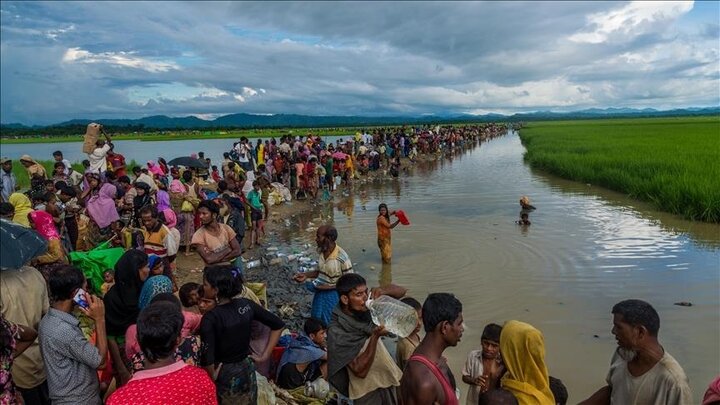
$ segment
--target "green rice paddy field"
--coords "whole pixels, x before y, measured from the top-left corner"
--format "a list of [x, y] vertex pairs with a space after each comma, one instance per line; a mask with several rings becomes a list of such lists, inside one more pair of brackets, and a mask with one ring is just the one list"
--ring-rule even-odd
[[527, 150], [524, 158], [531, 166], [565, 178], [601, 186], [628, 194], [637, 199], [652, 202], [658, 209], [681, 215], [689, 219], [719, 223], [720, 219], [720, 117], [716, 116], [690, 117], [539, 122], [531, 122], [520, 131], [520, 137]]

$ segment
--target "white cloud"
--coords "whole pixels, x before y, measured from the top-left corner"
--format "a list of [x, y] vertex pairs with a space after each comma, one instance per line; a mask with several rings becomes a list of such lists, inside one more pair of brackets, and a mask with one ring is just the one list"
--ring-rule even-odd
[[587, 17], [588, 29], [569, 36], [570, 40], [574, 42], [595, 44], [604, 42], [615, 37], [622, 37], [626, 40], [654, 29], [656, 24], [674, 20], [692, 10], [694, 1], [633, 1], [621, 8], [592, 14]]
[[71, 31], [74, 31], [76, 27], [73, 23], [66, 28], [61, 28], [49, 30], [45, 32], [45, 36], [50, 39], [56, 41], [60, 35], [64, 34]]
[[242, 94], [245, 96], [256, 96], [258, 93], [259, 92], [254, 89], [249, 87], [243, 87], [242, 90]]
[[181, 68], [173, 62], [163, 61], [155, 61], [145, 58], [135, 56], [135, 52], [110, 52], [94, 53], [75, 47], [67, 49], [61, 60], [66, 63], [78, 63], [93, 64], [93, 63], [114, 65], [123, 67], [127, 67], [144, 70], [153, 73], [166, 72], [172, 70], [177, 70]]

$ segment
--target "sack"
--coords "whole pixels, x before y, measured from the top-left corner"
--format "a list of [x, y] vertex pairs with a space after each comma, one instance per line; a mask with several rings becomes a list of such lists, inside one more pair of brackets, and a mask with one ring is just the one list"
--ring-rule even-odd
[[96, 147], [96, 143], [99, 137], [102, 125], [95, 123], [90, 123], [87, 127], [84, 137], [83, 149], [83, 153], [89, 154], [93, 152]]

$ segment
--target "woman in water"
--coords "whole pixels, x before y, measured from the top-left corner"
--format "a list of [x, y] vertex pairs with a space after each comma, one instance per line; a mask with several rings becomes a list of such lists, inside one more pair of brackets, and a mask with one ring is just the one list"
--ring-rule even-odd
[[383, 203], [379, 205], [379, 214], [376, 221], [378, 234], [378, 245], [380, 250], [382, 261], [383, 263], [387, 264], [391, 262], [392, 251], [391, 240], [391, 229], [395, 228], [400, 223], [399, 219], [392, 223], [390, 221], [390, 215], [395, 215], [395, 211], [391, 212], [388, 212], [388, 208], [386, 204]]

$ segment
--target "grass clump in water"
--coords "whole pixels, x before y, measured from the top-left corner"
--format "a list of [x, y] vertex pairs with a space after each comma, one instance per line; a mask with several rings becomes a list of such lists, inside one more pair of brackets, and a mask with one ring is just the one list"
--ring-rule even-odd
[[626, 193], [637, 199], [651, 202], [660, 210], [682, 215], [689, 219], [719, 223], [720, 219], [720, 116], [694, 117], [538, 122], [529, 123], [520, 133], [520, 137], [527, 150], [525, 160], [532, 166], [565, 178], [601, 186]]

